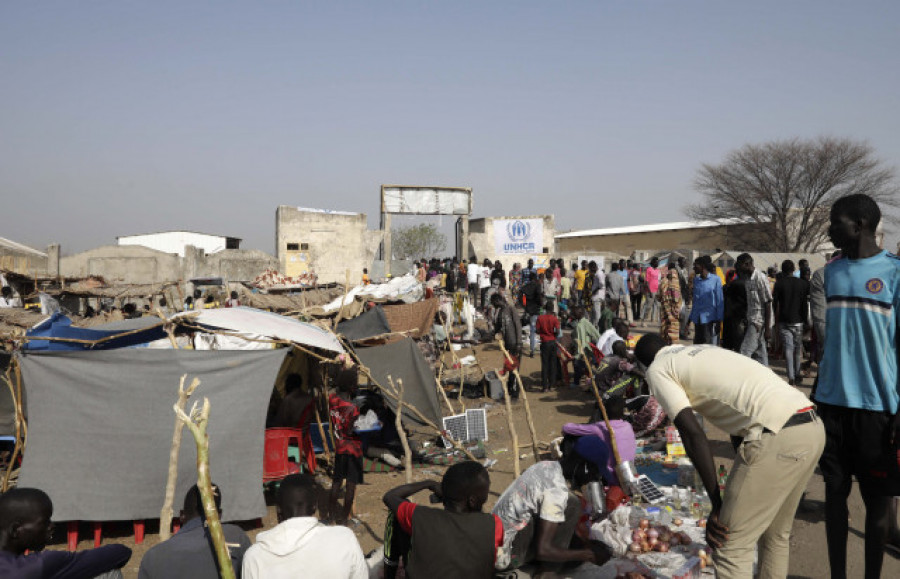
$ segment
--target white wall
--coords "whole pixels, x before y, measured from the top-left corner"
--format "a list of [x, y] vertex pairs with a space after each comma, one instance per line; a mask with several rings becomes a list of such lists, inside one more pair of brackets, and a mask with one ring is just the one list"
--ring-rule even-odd
[[204, 250], [208, 255], [226, 249], [226, 237], [183, 231], [174, 231], [140, 235], [122, 236], [118, 238], [118, 245], [139, 245], [167, 253], [173, 253], [185, 257], [185, 246], [190, 245]]

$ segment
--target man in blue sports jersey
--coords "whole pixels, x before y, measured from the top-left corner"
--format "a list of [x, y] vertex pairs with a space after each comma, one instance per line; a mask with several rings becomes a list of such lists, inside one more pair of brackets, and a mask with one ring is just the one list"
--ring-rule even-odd
[[828, 264], [825, 269], [826, 339], [815, 397], [826, 432], [826, 445], [820, 464], [826, 487], [826, 530], [832, 578], [846, 578], [846, 554], [848, 530], [847, 498], [852, 486], [852, 476], [856, 476], [866, 508], [865, 533], [865, 578], [880, 578], [886, 540], [889, 532], [897, 523], [890, 520], [892, 496], [900, 495], [900, 476], [897, 453], [900, 446], [900, 422], [898, 386], [898, 324], [900, 320], [900, 258], [880, 249], [874, 236], [882, 213], [873, 199], [861, 193], [839, 198], [831, 208], [829, 236], [842, 253], [841, 258]]

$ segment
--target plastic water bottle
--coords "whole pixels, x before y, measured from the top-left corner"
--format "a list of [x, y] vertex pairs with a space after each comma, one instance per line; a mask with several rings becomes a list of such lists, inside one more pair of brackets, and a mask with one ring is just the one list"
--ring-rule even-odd
[[725, 491], [725, 490], [728, 473], [724, 464], [721, 464], [718, 471], [718, 485], [721, 493]]

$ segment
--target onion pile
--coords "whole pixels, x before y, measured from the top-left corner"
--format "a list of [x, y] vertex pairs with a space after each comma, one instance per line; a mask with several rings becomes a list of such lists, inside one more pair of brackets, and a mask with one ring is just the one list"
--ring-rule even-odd
[[675, 547], [691, 545], [692, 540], [686, 533], [675, 531], [664, 525], [651, 526], [649, 520], [642, 518], [637, 529], [633, 529], [631, 537], [632, 541], [627, 551], [631, 556], [652, 551], [664, 553]]

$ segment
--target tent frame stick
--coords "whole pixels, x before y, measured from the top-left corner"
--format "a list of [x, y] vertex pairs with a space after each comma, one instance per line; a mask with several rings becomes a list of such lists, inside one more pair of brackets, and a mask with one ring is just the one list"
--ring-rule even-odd
[[[404, 451], [404, 463], [406, 484], [413, 483], [412, 463], [411, 458], [412, 455], [407, 436], [402, 424], [402, 410], [404, 405], [403, 398], [404, 388], [402, 379], [397, 379], [398, 402], [398, 411], [395, 416], [395, 427], [400, 438], [402, 447]], [[388, 381], [394, 389], [393, 381], [388, 375]]]
[[[514, 474], [517, 479], [521, 474], [518, 437], [514, 424], [513, 419], [511, 400], [508, 390], [505, 385], [502, 388], [504, 395], [506, 415], [508, 427], [512, 441], [512, 446], [514, 450]], [[494, 369], [498, 376], [500, 375], [499, 370]]]
[[[176, 413], [168, 470], [164, 501], [160, 513], [160, 525], [159, 529], [160, 541], [165, 541], [171, 537], [171, 523], [173, 516], [173, 509], [175, 489], [177, 481], [178, 469], [178, 461], [184, 424]], [[176, 406], [183, 412], [188, 400], [200, 383], [199, 379], [195, 377], [186, 391], [184, 387], [187, 374], [182, 374], [178, 388]]]
[[[526, 420], [530, 433], [532, 445], [531, 444], [535, 462], [540, 462], [539, 444], [533, 420], [533, 417], [525, 388], [520, 375], [515, 367], [511, 371], [516, 378], [523, 401], [526, 414]], [[497, 340], [498, 345], [511, 366], [514, 366], [514, 361], [501, 340]]]
[[587, 368], [588, 375], [592, 390], [599, 406], [610, 437], [610, 445], [612, 449], [615, 461], [617, 465], [623, 463], [620, 456], [615, 433], [612, 427], [600, 394], [595, 382], [592, 367], [584, 351], [582, 351], [582, 356]]

